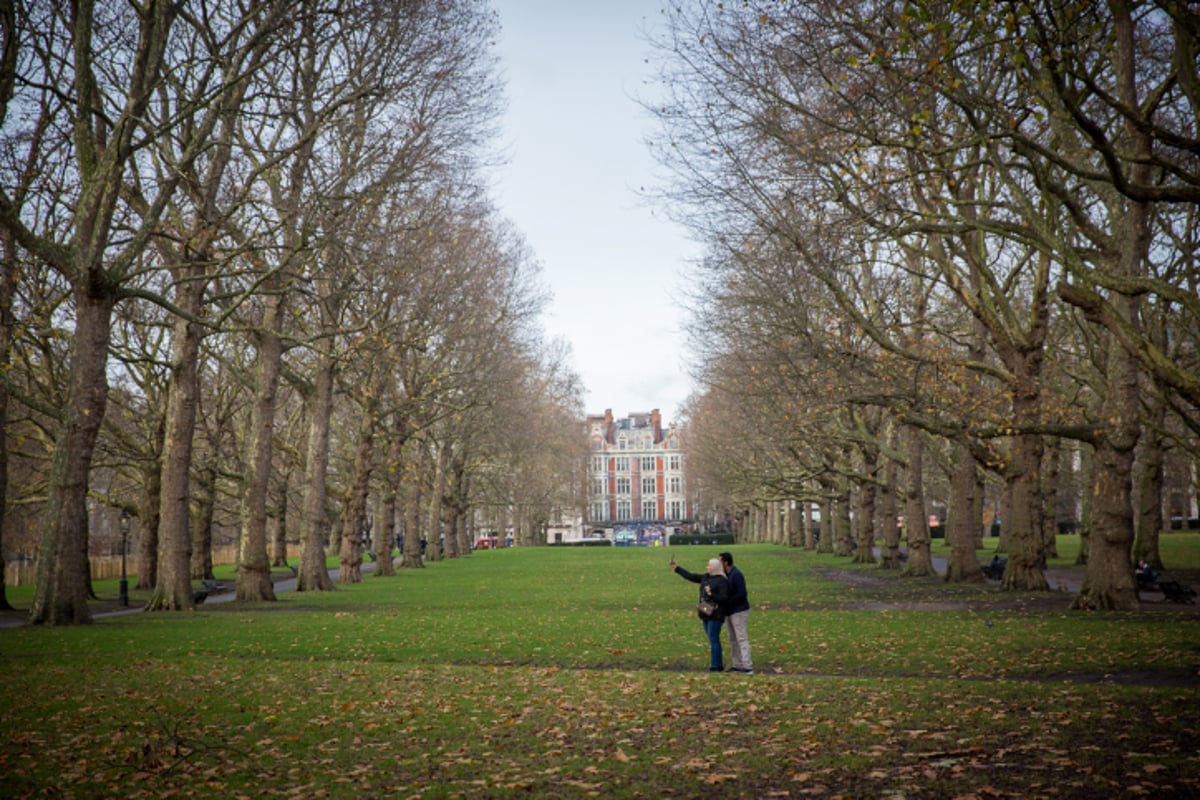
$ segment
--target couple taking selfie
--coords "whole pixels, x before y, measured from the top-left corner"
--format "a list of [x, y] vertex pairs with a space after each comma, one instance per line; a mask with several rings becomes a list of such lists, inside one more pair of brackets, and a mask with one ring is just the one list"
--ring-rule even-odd
[[672, 556], [669, 566], [672, 570], [686, 580], [700, 584], [700, 592], [697, 610], [710, 646], [710, 671], [725, 671], [720, 635], [722, 627], [728, 621], [732, 664], [729, 671], [747, 674], [753, 673], [747, 630], [747, 623], [750, 609], [744, 575], [734, 566], [732, 554], [724, 552], [709, 560], [704, 574], [694, 574], [678, 566]]

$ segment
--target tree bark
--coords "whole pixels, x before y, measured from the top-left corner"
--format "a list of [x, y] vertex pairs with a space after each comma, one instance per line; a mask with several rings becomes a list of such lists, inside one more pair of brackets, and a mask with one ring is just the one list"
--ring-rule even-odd
[[1137, 499], [1135, 537], [1133, 552], [1133, 561], [1145, 560], [1150, 567], [1157, 571], [1164, 569], [1159, 548], [1159, 536], [1164, 527], [1163, 512], [1163, 499], [1165, 468], [1165, 458], [1163, 436], [1162, 432], [1165, 424], [1165, 407], [1157, 394], [1152, 394], [1145, 399], [1150, 408], [1147, 413], [1147, 424], [1143, 430], [1135, 460], [1137, 467]]
[[[203, 332], [198, 324], [181, 316], [176, 318], [173, 334], [171, 367], [162, 456], [158, 549], [158, 574], [154, 592], [147, 605], [147, 610], [180, 610], [193, 608], [191, 581], [190, 479], [197, 405], [199, 352]], [[176, 299], [181, 308], [194, 315], [202, 314], [204, 283], [198, 277], [206, 273], [205, 264], [191, 266], [177, 286]]]
[[[0, 227], [0, 270], [0, 371], [0, 375], [7, 375], [11, 367], [11, 355], [15, 321], [13, 313], [13, 304], [16, 288], [17, 265], [15, 243], [10, 232]], [[9, 468], [8, 451], [9, 397], [7, 380], [0, 380], [0, 610], [12, 610], [7, 597], [5, 574], [7, 566], [3, 556], [8, 507], [7, 502]], [[6, 27], [15, 26], [14, 11], [11, 4], [3, 12]]]
[[285, 308], [285, 295], [278, 290], [267, 296], [263, 324], [258, 336], [258, 367], [251, 416], [251, 428], [246, 457], [246, 470], [241, 507], [241, 528], [239, 546], [237, 581], [237, 600], [251, 602], [275, 600], [266, 545], [266, 510], [272, 463], [274, 418], [283, 347], [279, 333]]
[[854, 535], [852, 526], [851, 507], [851, 490], [847, 484], [835, 500], [835, 526], [833, 538], [834, 555], [851, 557], [850, 544]]
[[309, 405], [310, 426], [306, 462], [304, 509], [301, 522], [301, 561], [297, 583], [297, 591], [331, 591], [334, 587], [326, 566], [326, 531], [330, 530], [327, 517], [327, 480], [335, 366], [332, 357], [324, 354], [318, 357]]
[[[404, 549], [401, 564], [403, 568], [423, 568], [425, 564], [424, 552], [430, 544], [425, 539], [421, 530], [421, 484], [416, 475], [419, 470], [413, 469], [402, 481], [405, 528]], [[420, 448], [416, 448], [418, 452], [414, 454], [414, 459], [418, 461]]]
[[955, 446], [957, 456], [951, 477], [951, 492], [945, 532], [950, 548], [945, 580], [949, 582], [980, 581], [983, 577], [975, 550], [974, 495], [977, 472], [976, 460], [965, 446]]
[[884, 569], [900, 569], [902, 562], [900, 556], [900, 531], [897, 518], [896, 482], [898, 471], [896, 462], [889, 457], [883, 470], [884, 477], [880, 489], [877, 505], [877, 520], [882, 539], [880, 566]]
[[834, 553], [835, 523], [834, 500], [830, 497], [823, 502], [821, 510], [820, 533], [816, 549], [818, 553]]
[[1036, 435], [1014, 436], [1012, 454], [1006, 474], [1006, 482], [1011, 500], [1011, 509], [1003, 524], [1009, 527], [1008, 543], [1009, 557], [1002, 584], [1005, 589], [1034, 590], [1049, 590], [1049, 585], [1044, 573], [1045, 559], [1043, 540], [1040, 488], [1041, 437]]
[[1080, 540], [1079, 552], [1076, 559], [1076, 565], [1082, 566], [1087, 564], [1090, 549], [1092, 518], [1093, 518], [1092, 503], [1094, 476], [1095, 472], [1094, 468], [1095, 448], [1089, 444], [1082, 442], [1080, 450], [1080, 471], [1078, 483], [1081, 489], [1080, 496], [1080, 509], [1078, 533]]
[[[1104, 328], [1107, 345], [1105, 370], [1106, 382], [1100, 417], [1105, 423], [1098, 436], [1095, 461], [1094, 518], [1087, 571], [1081, 590], [1071, 605], [1077, 609], [1136, 609], [1139, 605], [1130, 554], [1133, 538], [1132, 468], [1141, 426], [1137, 358], [1110, 329]], [[1124, 199], [1108, 208], [1116, 254], [1106, 265], [1119, 280], [1142, 276], [1150, 241], [1150, 203]], [[1114, 19], [1114, 67], [1119, 98], [1129, 108], [1140, 108], [1135, 64], [1137, 57], [1132, 10], [1127, 3], [1110, 4]], [[1126, 117], [1123, 140], [1130, 153], [1129, 180], [1136, 185], [1149, 185], [1153, 172], [1149, 164], [1152, 147], [1151, 134]], [[1125, 327], [1139, 329], [1138, 298], [1110, 289], [1107, 304]]]
[[291, 469], [283, 470], [276, 483], [276, 496], [274, 506], [271, 555], [272, 554], [272, 567], [288, 567], [287, 526]]
[[907, 577], [923, 577], [937, 574], [932, 562], [931, 542], [924, 496], [924, 442], [921, 432], [917, 428], [909, 427], [904, 430], [908, 460], [904, 475], [904, 536], [908, 546], [908, 559], [901, 575]]
[[160, 424], [154, 432], [153, 461], [144, 465], [139, 471], [142, 477], [141, 498], [138, 504], [138, 545], [135, 572], [136, 578], [135, 589], [152, 590], [158, 585], [160, 517], [162, 487], [161, 482], [162, 445], [164, 430]]
[[[362, 582], [362, 536], [367, 518], [367, 501], [373, 460], [376, 419], [378, 411], [378, 392], [373, 386], [363, 404], [358, 443], [353, 466], [351, 482], [347, 492], [343, 515], [343, 529], [339, 561], [339, 582], [346, 583]], [[377, 551], [382, 549], [377, 542]], [[386, 535], [384, 531], [379, 531], [380, 535]]]
[[874, 447], [863, 448], [865, 479], [860, 483], [858, 501], [859, 511], [858, 518], [857, 545], [852, 559], [854, 563], [875, 564], [877, 560], [874, 553], [876, 512], [877, 476], [879, 455]]
[[213, 579], [212, 532], [216, 506], [217, 470], [214, 462], [218, 455], [214, 452], [208, 456], [208, 461], [201, 466], [196, 487], [196, 514], [192, 531], [191, 577], [198, 580]]
[[86, 505], [89, 472], [99, 431], [106, 409], [108, 390], [106, 369], [114, 298], [105, 292], [97, 296], [78, 288], [75, 293], [76, 315], [67, 405], [50, 472], [49, 497], [39, 552], [37, 582], [30, 613], [30, 622], [34, 624], [86, 624], [93, 621], [86, 600], [90, 585], [87, 556], [88, 515]]
[[1058, 486], [1060, 471], [1059, 439], [1049, 438], [1043, 450], [1042, 493], [1042, 534], [1043, 551], [1047, 560], [1058, 557], [1057, 541], [1058, 529]]

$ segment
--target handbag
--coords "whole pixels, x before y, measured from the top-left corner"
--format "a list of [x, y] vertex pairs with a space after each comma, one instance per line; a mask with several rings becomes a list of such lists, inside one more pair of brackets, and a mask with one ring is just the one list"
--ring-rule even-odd
[[717, 603], [707, 599], [703, 599], [698, 602], [697, 609], [698, 612], [701, 617], [712, 617], [717, 610]]

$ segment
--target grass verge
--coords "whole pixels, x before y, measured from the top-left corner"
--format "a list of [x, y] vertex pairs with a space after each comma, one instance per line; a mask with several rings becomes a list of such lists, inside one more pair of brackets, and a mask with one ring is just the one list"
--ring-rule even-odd
[[[755, 676], [706, 673], [707, 645], [691, 607], [696, 587], [669, 573], [663, 550], [547, 548], [492, 551], [322, 593], [283, 593], [275, 604], [206, 604], [194, 612], [107, 617], [86, 628], [0, 630], [6, 736], [0, 744], [0, 796], [423, 798], [488, 797], [1187, 797], [1200, 796], [1199, 615], [1193, 607], [1161, 606], [1130, 614], [1068, 613], [1069, 597], [1000, 592], [994, 585], [947, 586], [815, 554], [766, 546], [741, 546], [732, 550], [751, 587]], [[697, 571], [711, 552], [698, 547], [672, 550], [682, 565]]]

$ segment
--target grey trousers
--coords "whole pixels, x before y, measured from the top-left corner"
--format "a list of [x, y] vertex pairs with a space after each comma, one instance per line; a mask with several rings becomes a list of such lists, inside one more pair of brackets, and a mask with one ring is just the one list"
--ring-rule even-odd
[[750, 611], [747, 610], [726, 616], [729, 633], [729, 638], [731, 654], [731, 667], [735, 669], [752, 669], [751, 650], [747, 630], [747, 624]]

